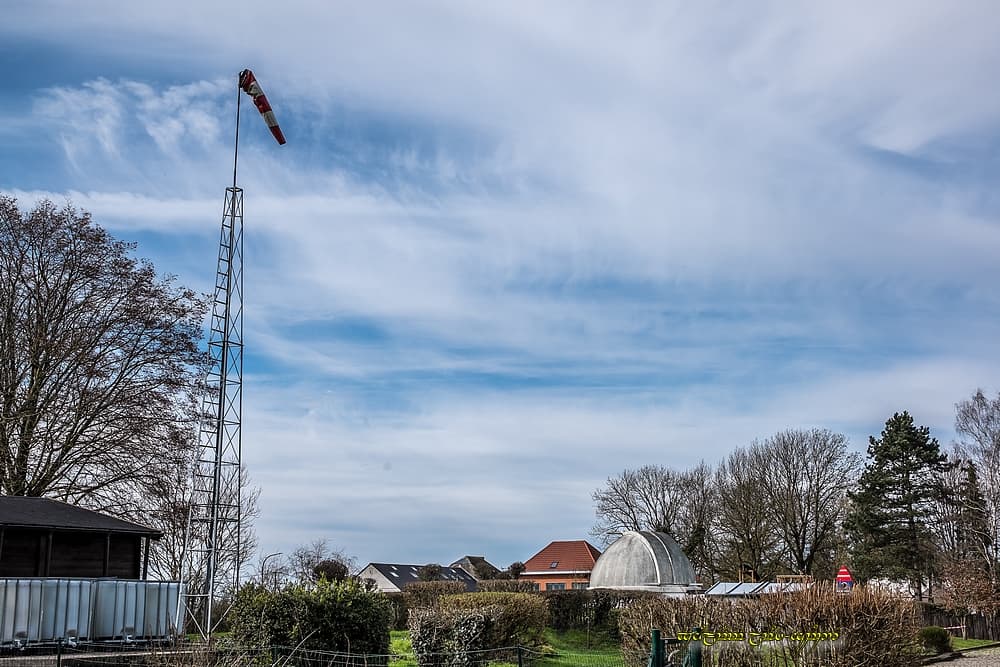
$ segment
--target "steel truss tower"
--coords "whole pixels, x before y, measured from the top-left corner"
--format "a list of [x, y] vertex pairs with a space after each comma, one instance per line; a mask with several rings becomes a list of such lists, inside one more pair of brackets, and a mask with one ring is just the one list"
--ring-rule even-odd
[[204, 389], [199, 437], [191, 481], [191, 497], [181, 573], [182, 594], [178, 606], [178, 634], [192, 629], [208, 640], [226, 611], [213, 609], [221, 597], [233, 595], [239, 586], [242, 555], [242, 491], [241, 436], [243, 349], [243, 190], [236, 185], [236, 168], [238, 152], [240, 89], [237, 88], [236, 153], [234, 157], [233, 186], [226, 188], [211, 317], [209, 345], [210, 364]]

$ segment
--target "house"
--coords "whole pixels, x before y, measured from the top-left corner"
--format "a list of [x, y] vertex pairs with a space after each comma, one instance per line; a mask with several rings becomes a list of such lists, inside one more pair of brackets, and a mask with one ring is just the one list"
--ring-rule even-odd
[[457, 561], [453, 562], [450, 567], [455, 568], [460, 568], [478, 580], [481, 579], [495, 579], [501, 572], [501, 570], [487, 561], [484, 556], [471, 556], [467, 555]]
[[80, 507], [49, 499], [36, 497], [0, 496], [0, 577], [55, 577], [78, 578], [115, 577], [123, 579], [146, 579], [150, 541], [163, 537], [159, 531]]
[[571, 540], [569, 541], [553, 541], [525, 562], [525, 569], [519, 578], [533, 582], [537, 590], [551, 590], [584, 589], [588, 588], [590, 576], [596, 562], [602, 553], [585, 540]]
[[[378, 563], [368, 563], [356, 576], [363, 581], [371, 579], [381, 592], [390, 593], [401, 592], [407, 584], [421, 581], [419, 573], [423, 565]], [[471, 592], [477, 589], [476, 579], [464, 570], [458, 567], [441, 567], [441, 580], [448, 581], [458, 581], [464, 583], [467, 591]]]

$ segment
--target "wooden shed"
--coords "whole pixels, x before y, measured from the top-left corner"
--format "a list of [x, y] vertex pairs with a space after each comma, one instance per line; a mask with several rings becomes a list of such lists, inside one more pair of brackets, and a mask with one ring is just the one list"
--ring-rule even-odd
[[10, 496], [0, 496], [0, 577], [53, 577], [76, 578], [115, 577], [126, 579], [145, 579], [150, 541], [160, 539], [162, 532], [93, 511], [46, 498]]

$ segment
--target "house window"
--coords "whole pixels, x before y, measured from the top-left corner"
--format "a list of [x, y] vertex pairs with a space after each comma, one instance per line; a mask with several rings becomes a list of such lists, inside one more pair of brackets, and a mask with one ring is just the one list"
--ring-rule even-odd
[[537, 591], [536, 592], [540, 590], [540, 586], [538, 582], [531, 582], [531, 586], [533, 591]]
[[577, 590], [585, 590], [589, 587], [587, 582], [572, 582], [572, 589]]
[[565, 583], [548, 583], [546, 586], [546, 590], [565, 590], [566, 587]]
[[558, 567], [558, 561], [554, 561], [549, 565], [550, 569], [553, 569]]

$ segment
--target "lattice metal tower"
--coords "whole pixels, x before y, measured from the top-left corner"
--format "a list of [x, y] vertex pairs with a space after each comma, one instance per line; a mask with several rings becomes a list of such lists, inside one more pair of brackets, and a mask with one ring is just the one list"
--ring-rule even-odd
[[[221, 228], [209, 342], [210, 367], [206, 379], [197, 452], [193, 467], [188, 525], [186, 530], [182, 577], [183, 592], [178, 616], [180, 633], [190, 622], [203, 638], [208, 638], [224, 614], [217, 614], [213, 607], [221, 595], [234, 593], [240, 581], [242, 522], [242, 491], [241, 436], [243, 349], [243, 190], [236, 185], [236, 156], [234, 156], [233, 186], [226, 189]], [[237, 88], [236, 146], [238, 151], [240, 92]]]
[[226, 189], [219, 246], [209, 345], [211, 365], [206, 380], [197, 453], [193, 465], [190, 508], [182, 563], [181, 582], [183, 590], [178, 603], [177, 618], [178, 633], [183, 633], [189, 621], [203, 638], [209, 638], [224, 615], [224, 610], [216, 616], [214, 606], [221, 596], [234, 594], [239, 585], [242, 556], [242, 445], [241, 440], [243, 345], [243, 192], [237, 185], [241, 90], [249, 95], [275, 139], [282, 145], [286, 142], [267, 100], [251, 70], [240, 71], [237, 89], [236, 122], [232, 187]]

